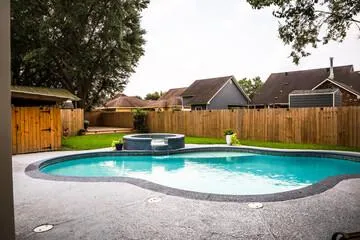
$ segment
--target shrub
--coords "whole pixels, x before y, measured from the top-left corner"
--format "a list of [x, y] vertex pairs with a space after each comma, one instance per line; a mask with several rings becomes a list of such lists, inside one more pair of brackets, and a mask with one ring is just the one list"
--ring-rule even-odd
[[226, 129], [224, 132], [225, 137], [227, 135], [233, 135], [234, 133], [235, 132], [231, 129]]
[[85, 129], [81, 129], [78, 131], [78, 135], [81, 136], [85, 135], [86, 131]]
[[89, 126], [90, 122], [88, 120], [84, 120], [84, 129], [87, 130]]
[[148, 129], [146, 125], [147, 112], [140, 109], [137, 109], [133, 111], [133, 123], [134, 129], [138, 132], [148, 132]]
[[240, 145], [240, 141], [238, 140], [237, 135], [235, 132], [233, 135], [232, 133], [231, 140], [231, 145]]
[[113, 148], [117, 147], [116, 146], [116, 144], [123, 144], [123, 140], [121, 139], [117, 140], [113, 140], [111, 146]]

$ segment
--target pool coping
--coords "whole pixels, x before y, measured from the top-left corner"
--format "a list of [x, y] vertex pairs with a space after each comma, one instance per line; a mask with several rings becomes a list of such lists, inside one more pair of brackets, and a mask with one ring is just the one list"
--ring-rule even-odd
[[54, 163], [83, 157], [106, 156], [125, 156], [134, 155], [138, 156], [145, 155], [154, 155], [158, 156], [170, 154], [171, 155], [179, 153], [186, 153], [208, 151], [218, 151], [241, 152], [256, 153], [276, 155], [300, 156], [323, 157], [329, 157], [341, 160], [347, 160], [360, 162], [360, 153], [350, 152], [315, 150], [291, 150], [275, 149], [252, 147], [217, 146], [207, 147], [195, 147], [166, 151], [120, 151], [94, 151], [61, 156], [42, 160], [32, 163], [26, 167], [25, 174], [33, 178], [53, 181], [90, 182], [122, 182], [132, 184], [142, 188], [169, 195], [191, 199], [224, 202], [269, 202], [284, 201], [302, 198], [318, 194], [332, 188], [340, 182], [347, 179], [360, 178], [360, 174], [353, 174], [339, 175], [327, 178], [321, 181], [299, 189], [277, 193], [253, 195], [239, 195], [221, 194], [205, 193], [185, 190], [169, 187], [142, 179], [127, 177], [81, 177], [61, 176], [45, 174], [40, 171], [41, 168]]

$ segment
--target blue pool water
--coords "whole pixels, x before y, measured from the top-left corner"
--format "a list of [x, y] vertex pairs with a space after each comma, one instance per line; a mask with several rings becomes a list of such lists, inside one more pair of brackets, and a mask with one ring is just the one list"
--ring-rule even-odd
[[242, 195], [247, 194], [261, 194], [281, 192], [301, 188], [322, 180], [330, 176], [345, 174], [360, 174], [360, 162], [350, 161], [328, 158], [279, 156], [234, 152], [201, 152], [199, 153], [189, 153], [164, 156], [109, 156], [85, 158], [61, 162], [46, 166], [40, 170], [48, 174], [64, 176], [96, 177], [103, 176], [122, 176], [142, 179], [170, 187], [187, 190], [209, 193]]

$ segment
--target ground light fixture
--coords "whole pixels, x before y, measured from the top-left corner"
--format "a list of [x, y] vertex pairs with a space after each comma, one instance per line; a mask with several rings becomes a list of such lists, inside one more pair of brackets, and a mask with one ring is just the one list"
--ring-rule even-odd
[[254, 209], [258, 209], [263, 208], [263, 204], [259, 202], [252, 202], [254, 203], [249, 203], [248, 206], [249, 208]]
[[148, 199], [147, 202], [150, 203], [157, 203], [161, 201], [161, 198], [157, 197], [152, 197]]
[[40, 225], [34, 228], [33, 231], [33, 232], [38, 233], [46, 232], [52, 229], [53, 229], [54, 225], [50, 224], [42, 224], [44, 225]]

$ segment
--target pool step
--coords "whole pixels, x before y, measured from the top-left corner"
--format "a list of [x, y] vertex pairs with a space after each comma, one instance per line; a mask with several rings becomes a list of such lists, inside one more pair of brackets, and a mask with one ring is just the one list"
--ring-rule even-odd
[[152, 150], [156, 151], [157, 150], [168, 150], [168, 145], [167, 141], [166, 141], [162, 139], [153, 139], [151, 143], [151, 146]]

